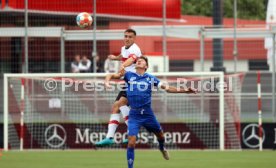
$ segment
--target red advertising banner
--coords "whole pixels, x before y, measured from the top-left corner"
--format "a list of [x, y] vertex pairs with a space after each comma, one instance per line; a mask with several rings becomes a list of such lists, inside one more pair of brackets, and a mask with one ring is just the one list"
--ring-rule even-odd
[[[120, 16], [128, 16], [145, 17], [162, 18], [163, 14], [162, 13], [162, 8], [163, 0], [148, 0], [144, 1], [122, 0], [114, 0], [110, 1], [102, 0], [97, 0], [97, 14], [109, 16], [113, 15]], [[49, 0], [40, 1], [34, 0], [28, 0], [28, 9], [36, 11], [46, 13], [44, 12], [55, 13], [74, 13], [86, 11], [91, 13], [93, 9], [93, 0], [80, 0], [82, 1], [70, 0], [63, 1]], [[181, 4], [180, 0], [167, 0], [166, 7], [167, 10], [166, 13], [167, 18], [174, 19], [180, 19], [181, 15]], [[24, 9], [24, 0], [9, 0], [9, 7], [13, 9]]]

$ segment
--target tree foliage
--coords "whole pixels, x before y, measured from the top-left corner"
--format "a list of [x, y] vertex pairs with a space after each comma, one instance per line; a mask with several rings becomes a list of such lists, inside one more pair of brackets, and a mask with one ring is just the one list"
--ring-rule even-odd
[[[267, 4], [268, 0], [237, 0], [238, 5], [237, 6], [237, 11], [238, 18], [245, 19], [264, 20], [266, 16], [266, 12]], [[182, 0], [182, 14], [187, 15], [195, 15], [208, 16], [212, 16], [213, 4], [213, 0]], [[232, 18], [234, 9], [233, 7], [234, 5], [234, 0], [221, 0], [223, 1], [224, 13], [224, 17]]]

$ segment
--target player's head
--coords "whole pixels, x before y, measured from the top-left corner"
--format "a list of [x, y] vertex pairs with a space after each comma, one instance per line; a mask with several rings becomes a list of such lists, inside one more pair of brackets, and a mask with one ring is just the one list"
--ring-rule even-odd
[[126, 29], [124, 33], [124, 43], [127, 48], [131, 46], [135, 41], [136, 35], [136, 31], [132, 29]]
[[136, 69], [144, 69], [146, 71], [148, 68], [148, 59], [144, 56], [142, 56], [138, 58], [136, 62]]

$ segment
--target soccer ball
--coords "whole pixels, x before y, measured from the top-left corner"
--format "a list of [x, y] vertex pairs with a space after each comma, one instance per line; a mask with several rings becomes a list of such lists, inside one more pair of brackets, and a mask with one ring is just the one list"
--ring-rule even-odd
[[82, 28], [86, 28], [90, 26], [91, 26], [91, 25], [93, 21], [93, 20], [90, 14], [86, 12], [81, 12], [83, 13], [79, 13], [76, 18], [77, 25]]

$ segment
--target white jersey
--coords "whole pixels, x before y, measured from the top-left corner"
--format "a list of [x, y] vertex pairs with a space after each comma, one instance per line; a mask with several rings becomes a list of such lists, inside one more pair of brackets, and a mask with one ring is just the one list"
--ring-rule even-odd
[[[121, 58], [122, 63], [124, 62], [133, 54], [138, 57], [141, 57], [142, 55], [140, 48], [135, 44], [136, 43], [132, 44], [127, 50], [124, 45], [121, 49], [121, 50], [122, 60]], [[135, 64], [133, 62], [133, 64], [127, 67], [125, 67], [125, 70], [126, 72], [130, 71], [132, 72], [136, 72], [135, 68]]]

